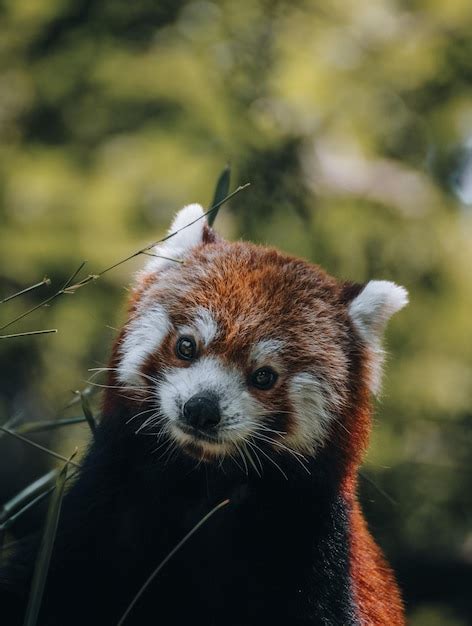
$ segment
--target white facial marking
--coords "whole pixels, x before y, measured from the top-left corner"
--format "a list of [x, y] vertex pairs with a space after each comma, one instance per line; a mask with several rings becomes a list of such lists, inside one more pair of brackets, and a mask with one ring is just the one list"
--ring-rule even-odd
[[203, 231], [206, 222], [203, 217], [204, 211], [202, 207], [198, 204], [192, 204], [185, 207], [178, 212], [167, 234], [177, 233], [152, 249], [152, 253], [166, 258], [160, 258], [152, 257], [144, 269], [144, 274], [161, 270], [171, 265], [176, 265], [176, 262], [168, 259], [173, 259], [182, 260], [191, 249], [202, 243]]
[[206, 348], [218, 334], [218, 328], [216, 322], [210, 312], [202, 307], [198, 307], [196, 316], [193, 321], [197, 332]]
[[296, 428], [294, 433], [287, 435], [286, 439], [289, 444], [301, 451], [312, 452], [317, 447], [323, 444], [329, 432], [329, 428], [334, 416], [334, 410], [340, 401], [327, 384], [320, 380], [313, 374], [306, 372], [300, 372], [292, 377], [290, 384], [290, 396], [296, 420]]
[[353, 299], [349, 307], [349, 314], [360, 335], [368, 345], [370, 354], [370, 389], [376, 395], [380, 390], [381, 372], [384, 355], [381, 345], [382, 334], [388, 321], [393, 314], [403, 308], [408, 302], [408, 293], [404, 288], [388, 281], [370, 281], [359, 295]]
[[139, 369], [150, 355], [159, 348], [170, 327], [170, 322], [167, 313], [161, 305], [154, 304], [139, 311], [129, 324], [122, 344], [119, 349], [121, 360], [118, 366], [118, 377], [121, 382], [128, 383], [142, 383], [143, 381], [139, 374]]
[[162, 413], [169, 421], [171, 434], [177, 439], [184, 441], [189, 440], [178, 427], [178, 422], [184, 403], [198, 393], [212, 393], [217, 397], [221, 414], [221, 420], [218, 430], [219, 439], [224, 443], [229, 443], [233, 440], [241, 439], [250, 433], [254, 424], [251, 425], [251, 418], [257, 418], [263, 412], [263, 408], [247, 391], [244, 377], [238, 369], [224, 365], [216, 357], [203, 357], [187, 368], [170, 368], [165, 374], [157, 390]]
[[265, 339], [256, 343], [252, 348], [250, 354], [250, 361], [261, 364], [273, 360], [277, 358], [277, 353], [281, 350], [284, 345], [283, 341], [276, 339]]

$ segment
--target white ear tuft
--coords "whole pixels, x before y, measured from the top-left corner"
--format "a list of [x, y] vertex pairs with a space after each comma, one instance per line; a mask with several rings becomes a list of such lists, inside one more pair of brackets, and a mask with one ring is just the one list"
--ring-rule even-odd
[[[192, 247], [201, 241], [201, 234], [203, 230], [203, 220], [199, 219], [203, 217], [204, 211], [201, 205], [195, 203], [186, 206], [179, 211], [176, 215], [168, 232], [169, 235], [181, 229], [185, 229], [172, 238], [172, 241], [177, 241], [186, 247], [188, 244]], [[186, 228], [185, 227], [196, 220], [200, 220], [199, 221]]]
[[381, 370], [383, 359], [383, 352], [381, 346], [381, 340], [383, 332], [390, 317], [405, 306], [408, 302], [408, 293], [404, 288], [388, 281], [370, 281], [357, 297], [353, 299], [349, 306], [349, 314], [354, 324], [361, 336], [366, 342], [370, 349], [370, 363], [371, 375], [370, 386], [373, 393], [378, 393], [380, 388]]
[[190, 250], [202, 243], [204, 227], [207, 221], [203, 219], [204, 211], [200, 204], [192, 204], [186, 206], [179, 211], [175, 217], [167, 234], [177, 233], [174, 236], [170, 237], [163, 242], [152, 249], [152, 254], [167, 258], [158, 258], [154, 257], [147, 265], [145, 269], [146, 273], [159, 270], [176, 263], [170, 259], [182, 260]]
[[351, 302], [349, 309], [349, 313], [354, 323], [364, 338], [369, 341], [375, 339], [379, 339], [390, 317], [408, 303], [408, 295], [406, 290], [402, 287], [388, 281], [370, 281], [356, 298]]

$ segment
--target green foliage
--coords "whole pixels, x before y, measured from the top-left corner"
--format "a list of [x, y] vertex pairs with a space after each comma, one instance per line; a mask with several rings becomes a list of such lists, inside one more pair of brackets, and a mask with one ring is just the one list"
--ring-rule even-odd
[[[217, 227], [224, 235], [268, 243], [313, 260], [337, 276], [360, 281], [376, 278], [392, 279], [409, 288], [412, 304], [392, 321], [386, 343], [392, 358], [387, 364], [383, 395], [377, 406], [372, 444], [363, 471], [395, 501], [395, 505], [367, 482], [360, 484], [371, 525], [406, 582], [413, 624], [460, 622], [469, 606], [452, 593], [440, 602], [452, 604], [451, 613], [435, 606], [444, 563], [460, 567], [470, 561], [472, 346], [470, 335], [472, 245], [466, 174], [472, 133], [472, 17], [469, 0], [418, 0], [414, 2], [355, 0], [320, 3], [310, 0], [193, 2], [8, 0], [1, 7], [0, 129], [0, 300], [49, 276], [53, 282], [0, 305], [0, 327], [57, 292], [84, 258], [89, 272], [95, 274], [163, 235], [176, 208], [196, 200], [209, 207], [214, 181], [224, 163], [232, 162], [232, 180], [252, 185], [218, 213]], [[106, 364], [110, 344], [123, 318], [124, 287], [141, 262], [137, 257], [72, 295], [67, 293], [9, 328], [8, 333], [58, 328], [57, 334], [13, 338], [0, 342], [0, 423], [18, 415], [28, 422], [69, 416], [64, 410], [69, 390], [83, 387], [89, 368]], [[3, 501], [24, 485], [16, 476], [32, 469], [31, 458], [8, 452], [3, 453]], [[438, 575], [427, 596], [407, 572], [412, 559]], [[86, 425], [51, 432], [65, 434], [53, 447], [67, 452], [71, 445], [90, 436]], [[15, 445], [3, 436], [1, 446]]]
[[77, 449], [64, 466], [57, 478], [55, 488], [50, 500], [47, 517], [40, 544], [32, 580], [29, 599], [24, 622], [24, 626], [36, 626], [38, 615], [40, 609], [48, 571], [56, 534], [67, 476], [68, 466], [71, 458], [76, 454]]

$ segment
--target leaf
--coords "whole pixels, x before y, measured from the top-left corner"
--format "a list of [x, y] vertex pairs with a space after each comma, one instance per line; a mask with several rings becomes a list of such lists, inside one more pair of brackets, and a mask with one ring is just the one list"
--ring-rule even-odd
[[77, 452], [77, 448], [66, 462], [58, 476], [55, 488], [49, 506], [44, 529], [35, 566], [31, 588], [24, 622], [24, 626], [36, 626], [50, 563], [53, 548], [56, 535], [69, 464]]
[[21, 508], [27, 503], [34, 499], [37, 495], [41, 493], [51, 486], [57, 477], [57, 470], [51, 470], [30, 484], [28, 485], [3, 505], [0, 510], [0, 523], [4, 523], [11, 515]]
[[79, 392], [80, 396], [82, 409], [85, 417], [88, 423], [93, 435], [95, 435], [97, 424], [96, 420], [93, 414], [87, 395], [82, 392]]
[[207, 215], [208, 224], [211, 228], [217, 216], [221, 202], [229, 193], [231, 172], [231, 168], [228, 164], [223, 170], [220, 175], [216, 184], [213, 200], [210, 208], [219, 207]]

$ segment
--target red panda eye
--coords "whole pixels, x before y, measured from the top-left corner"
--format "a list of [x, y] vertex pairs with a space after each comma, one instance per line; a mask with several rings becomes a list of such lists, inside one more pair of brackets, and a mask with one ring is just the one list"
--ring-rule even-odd
[[196, 342], [192, 337], [184, 336], [179, 338], [176, 344], [176, 349], [175, 347], [177, 357], [183, 360], [191, 360], [195, 357], [196, 353]]
[[273, 387], [276, 381], [278, 376], [276, 372], [270, 368], [260, 368], [254, 372], [251, 376], [251, 384], [255, 387], [262, 390], [267, 390]]

